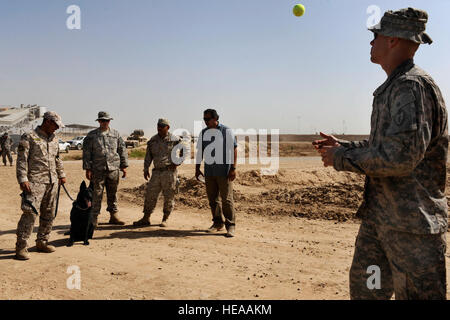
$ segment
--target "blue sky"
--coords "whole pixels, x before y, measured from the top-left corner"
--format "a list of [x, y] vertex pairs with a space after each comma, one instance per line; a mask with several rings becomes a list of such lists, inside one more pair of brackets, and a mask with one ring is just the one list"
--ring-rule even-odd
[[[369, 133], [372, 93], [387, 78], [383, 70], [369, 61], [371, 34], [366, 28], [368, 5], [378, 5], [382, 11], [412, 6], [427, 10], [430, 16], [427, 31], [435, 42], [421, 47], [416, 57], [416, 63], [429, 72], [439, 85], [447, 102], [450, 97], [450, 64], [447, 59], [450, 49], [450, 1], [442, 0], [415, 1], [315, 0], [301, 1], [306, 7], [306, 14], [299, 19], [292, 14], [292, 7], [299, 2], [284, 0], [133, 0], [129, 1], [113, 0], [66, 0], [14, 1], [0, 0], [0, 37], [2, 44], [0, 54], [0, 105], [39, 104], [59, 112], [66, 123], [95, 124], [97, 110], [107, 110], [114, 116], [113, 127], [124, 133], [142, 127], [148, 136], [155, 131], [157, 118], [170, 118], [173, 127], [193, 128], [193, 121], [202, 119], [202, 111], [208, 107], [216, 108], [224, 124], [234, 128], [279, 128], [282, 133], [309, 133], [319, 131], [347, 133]], [[71, 3], [81, 7], [81, 30], [67, 30], [66, 25], [66, 9]]]

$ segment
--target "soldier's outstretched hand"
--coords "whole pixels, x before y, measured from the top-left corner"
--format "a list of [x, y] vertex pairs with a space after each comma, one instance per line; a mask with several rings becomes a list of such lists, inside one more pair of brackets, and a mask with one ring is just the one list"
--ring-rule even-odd
[[337, 139], [332, 135], [328, 135], [324, 133], [320, 132], [320, 135], [325, 139], [320, 140], [316, 140], [312, 142], [313, 146], [317, 149], [319, 149], [323, 147], [324, 146], [338, 146], [339, 144]]
[[338, 148], [338, 146], [322, 146], [318, 151], [321, 155], [323, 163], [325, 167], [332, 166], [333, 166], [334, 162], [334, 154]]

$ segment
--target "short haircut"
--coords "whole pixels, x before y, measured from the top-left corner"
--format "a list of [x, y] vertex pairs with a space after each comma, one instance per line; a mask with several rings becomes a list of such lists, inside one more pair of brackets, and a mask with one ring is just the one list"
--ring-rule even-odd
[[206, 109], [204, 112], [204, 114], [210, 114], [214, 119], [219, 120], [219, 116], [216, 110], [214, 109]]
[[54, 121], [50, 119], [43, 118], [42, 124], [40, 125], [44, 125], [46, 121], [52, 123], [54, 123], [58, 126], [59, 129], [59, 126], [54, 122], [56, 121]]

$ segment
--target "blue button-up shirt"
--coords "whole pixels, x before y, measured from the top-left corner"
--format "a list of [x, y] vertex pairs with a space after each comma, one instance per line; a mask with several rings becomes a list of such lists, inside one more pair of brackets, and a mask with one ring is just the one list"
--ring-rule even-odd
[[234, 150], [237, 146], [236, 138], [231, 129], [226, 126], [219, 123], [217, 128], [212, 129], [206, 128], [202, 130], [198, 140], [197, 149], [197, 163], [200, 163], [203, 158], [205, 162], [204, 169], [205, 176], [228, 176], [229, 171], [234, 162]]

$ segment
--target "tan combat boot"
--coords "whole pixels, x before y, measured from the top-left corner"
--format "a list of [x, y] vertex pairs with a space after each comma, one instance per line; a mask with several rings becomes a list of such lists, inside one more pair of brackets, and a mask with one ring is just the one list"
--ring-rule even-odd
[[160, 225], [160, 227], [167, 227], [168, 225], [168, 219], [170, 214], [164, 214], [162, 222]]
[[148, 213], [144, 213], [144, 216], [140, 220], [133, 222], [133, 226], [139, 227], [144, 226], [149, 226], [151, 225], [150, 220], [150, 215], [152, 215]]
[[48, 244], [47, 241], [41, 240], [37, 240], [36, 243], [36, 247], [38, 252], [51, 253], [55, 251], [56, 250], [54, 246]]
[[121, 221], [119, 218], [117, 213], [111, 213], [110, 217], [109, 224], [118, 225], [125, 225], [125, 222]]
[[15, 259], [20, 260], [28, 260], [30, 258], [26, 247], [22, 247], [22, 248], [16, 246], [16, 252]]

